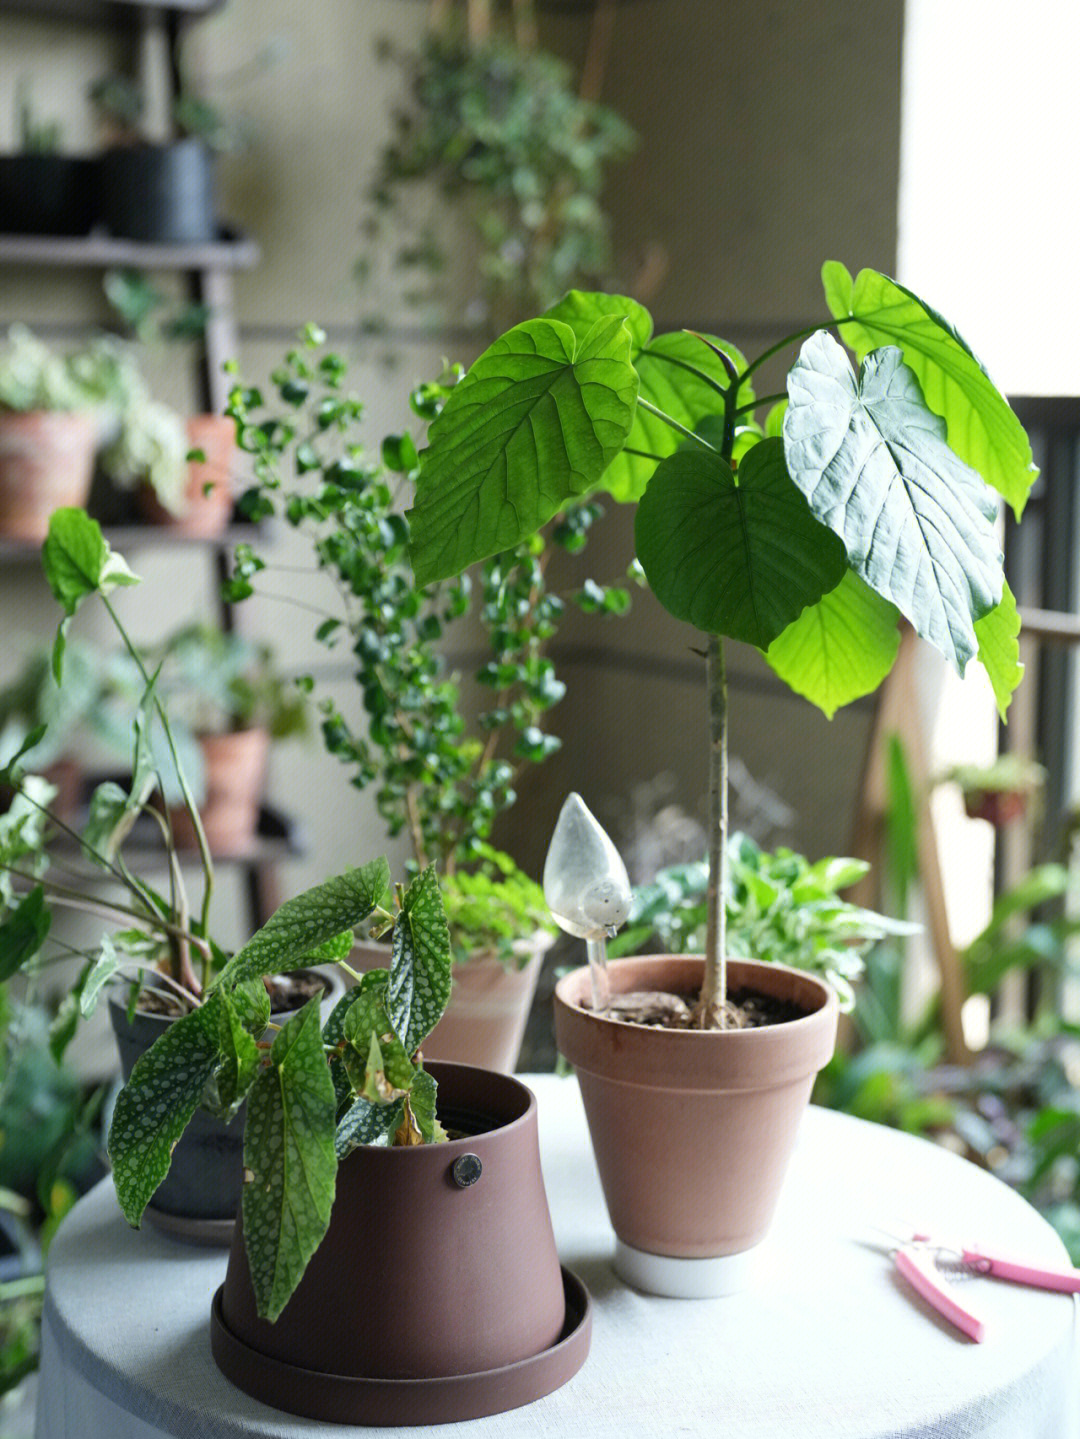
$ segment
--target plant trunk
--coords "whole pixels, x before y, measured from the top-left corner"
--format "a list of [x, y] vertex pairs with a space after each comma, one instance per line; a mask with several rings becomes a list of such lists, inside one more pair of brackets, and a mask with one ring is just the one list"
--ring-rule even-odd
[[707, 919], [704, 978], [696, 1015], [700, 1028], [723, 1027], [726, 1002], [726, 916], [728, 800], [727, 692], [723, 645], [720, 635], [709, 635], [706, 662], [707, 689], [709, 710], [709, 771], [708, 794], [709, 870], [707, 894]]

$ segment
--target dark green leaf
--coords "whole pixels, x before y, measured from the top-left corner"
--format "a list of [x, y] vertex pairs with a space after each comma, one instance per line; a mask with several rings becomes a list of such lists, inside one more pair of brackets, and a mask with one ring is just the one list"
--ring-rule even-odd
[[393, 1098], [392, 1090], [407, 1089], [412, 1082], [414, 1068], [399, 1038], [393, 1032], [386, 1005], [387, 991], [373, 986], [368, 989], [355, 992], [355, 1001], [344, 1016], [343, 1031], [346, 1042], [345, 1065], [355, 1091], [373, 1102], [383, 1102]]
[[385, 858], [380, 858], [360, 868], [348, 871], [284, 903], [230, 961], [217, 980], [218, 986], [226, 986], [272, 973], [282, 973], [304, 966], [313, 950], [362, 922], [379, 903], [389, 885], [389, 869]]
[[775, 673], [796, 692], [816, 704], [830, 719], [838, 708], [876, 690], [894, 664], [900, 641], [897, 609], [867, 586], [853, 571], [847, 570], [840, 584], [807, 609], [767, 648], [766, 660]]
[[118, 1095], [108, 1139], [108, 1148], [118, 1200], [129, 1223], [138, 1228], [145, 1206], [167, 1174], [175, 1146], [199, 1102], [206, 1083], [219, 1060], [217, 1003], [212, 1000], [170, 1024], [160, 1038], [137, 1060], [130, 1077]]
[[541, 319], [520, 324], [492, 345], [474, 364], [465, 379], [455, 387], [429, 433], [430, 444], [421, 457], [415, 507], [409, 512], [412, 562], [420, 585], [458, 573], [475, 561], [512, 546], [536, 531], [571, 499], [592, 489], [622, 446], [632, 423], [638, 380], [630, 360], [631, 336], [620, 316], [600, 320], [580, 343], [567, 324]]
[[837, 318], [858, 315], [858, 323], [843, 324], [840, 332], [861, 360], [881, 344], [901, 347], [905, 362], [918, 378], [927, 406], [945, 420], [949, 446], [1011, 504], [1018, 520], [1037, 473], [1026, 434], [1004, 397], [999, 393], [971, 349], [948, 322], [904, 287], [873, 269], [861, 270], [853, 284], [850, 273], [839, 262], [829, 261], [823, 266], [822, 277], [828, 306]]
[[857, 380], [840, 345], [823, 330], [807, 340], [788, 377], [789, 408], [784, 423], [784, 443], [789, 471], [819, 519], [842, 537], [852, 567], [871, 587], [898, 607], [920, 635], [941, 651], [961, 673], [978, 648], [973, 623], [998, 604], [1002, 596], [1002, 560], [995, 529], [996, 504], [984, 483], [944, 442], [944, 422], [926, 408], [917, 380], [895, 347], [877, 351], [865, 358]]
[[335, 1139], [335, 1150], [339, 1161], [360, 1145], [389, 1146], [404, 1117], [404, 1098], [388, 1103], [374, 1104], [363, 1098], [358, 1098], [338, 1124]]
[[23, 897], [13, 911], [0, 922], [0, 983], [8, 980], [40, 952], [48, 933], [51, 922], [51, 912], [45, 908], [43, 887], [38, 886]]
[[221, 1118], [228, 1120], [237, 1112], [254, 1080], [259, 1066], [259, 1050], [255, 1039], [244, 1024], [242, 1008], [234, 1003], [234, 995], [224, 990], [218, 998], [220, 1063], [208, 1088], [212, 1090], [213, 1109]]
[[335, 1151], [335, 1099], [323, 1049], [319, 1018], [319, 1000], [313, 998], [275, 1037], [269, 1064], [256, 1078], [249, 1094], [244, 1145], [245, 1181], [241, 1203], [245, 1244], [259, 1315], [271, 1321], [278, 1317], [300, 1280], [308, 1262], [325, 1235], [334, 1198], [337, 1161]]
[[401, 1039], [408, 1054], [413, 1055], [440, 1019], [449, 1000], [452, 982], [450, 939], [435, 867], [429, 866], [411, 882], [394, 926], [387, 1009], [394, 1031]]
[[637, 553], [654, 593], [671, 613], [707, 631], [726, 635], [765, 648], [810, 605], [841, 581], [845, 567], [844, 548], [835, 536], [816, 520], [785, 469], [782, 442], [764, 439], [746, 456], [736, 481], [729, 466], [716, 452], [689, 445], [662, 461], [639, 504], [635, 529]]

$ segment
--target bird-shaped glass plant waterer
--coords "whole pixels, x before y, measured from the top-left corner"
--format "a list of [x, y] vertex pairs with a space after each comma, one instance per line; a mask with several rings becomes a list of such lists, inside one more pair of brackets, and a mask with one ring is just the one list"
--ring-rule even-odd
[[562, 806], [546, 857], [543, 880], [545, 898], [556, 924], [566, 933], [585, 940], [592, 986], [592, 1005], [595, 1013], [608, 1009], [610, 1001], [606, 962], [606, 942], [629, 917], [632, 895], [626, 868], [615, 846], [577, 793], [571, 793]]

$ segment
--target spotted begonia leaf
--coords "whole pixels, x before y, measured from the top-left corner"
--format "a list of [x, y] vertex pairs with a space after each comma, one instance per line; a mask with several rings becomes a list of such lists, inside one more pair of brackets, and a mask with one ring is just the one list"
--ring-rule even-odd
[[239, 1009], [230, 993], [223, 991], [219, 997], [219, 1044], [221, 1061], [207, 1085], [202, 1106], [226, 1121], [237, 1113], [259, 1069], [259, 1051], [255, 1040], [244, 1024]]
[[425, 1143], [440, 1142], [447, 1138], [446, 1133], [436, 1116], [437, 1081], [426, 1071], [421, 1069], [416, 1074], [413, 1080], [409, 1096], [410, 1109]]
[[363, 1098], [358, 1098], [337, 1125], [335, 1141], [336, 1154], [339, 1161], [358, 1147], [364, 1145], [389, 1146], [404, 1117], [404, 1098], [388, 1103], [374, 1104]]
[[130, 1078], [118, 1095], [108, 1139], [108, 1148], [118, 1200], [128, 1222], [138, 1228], [146, 1205], [167, 1174], [175, 1146], [200, 1101], [205, 1085], [220, 1058], [218, 1027], [220, 999], [212, 996], [205, 1004], [176, 1020], [135, 1063]]
[[283, 973], [306, 965], [313, 950], [361, 923], [379, 903], [389, 885], [389, 869], [385, 858], [380, 858], [358, 869], [352, 869], [285, 902], [228, 963], [216, 982], [221, 987], [273, 973]]
[[393, 931], [392, 956], [387, 994], [387, 1011], [395, 1033], [400, 1037], [408, 1054], [413, 1055], [441, 1017], [449, 1000], [452, 982], [450, 938], [436, 872], [432, 865], [414, 879], [406, 893]]
[[286, 1024], [274, 1040], [269, 1065], [258, 1074], [249, 1094], [244, 1145], [245, 1183], [241, 1200], [246, 1251], [259, 1315], [271, 1321], [277, 1318], [299, 1283], [308, 1262], [325, 1235], [334, 1198], [337, 1161], [335, 1151], [336, 1101], [323, 1049], [318, 998], [314, 998]]
[[355, 1091], [372, 1102], [384, 1102], [396, 1097], [395, 1091], [409, 1089], [415, 1070], [401, 1041], [393, 1031], [386, 1007], [386, 990], [372, 987], [359, 994], [344, 1018], [345, 1066]]
[[329, 1051], [330, 1072], [337, 1100], [337, 1112], [339, 1117], [356, 1096], [344, 1062], [345, 1036], [345, 1021], [352, 1006], [361, 1000], [363, 994], [373, 988], [385, 990], [388, 979], [388, 970], [382, 969], [366, 972], [356, 987], [348, 991], [337, 1003], [323, 1026], [323, 1036], [324, 1048]]

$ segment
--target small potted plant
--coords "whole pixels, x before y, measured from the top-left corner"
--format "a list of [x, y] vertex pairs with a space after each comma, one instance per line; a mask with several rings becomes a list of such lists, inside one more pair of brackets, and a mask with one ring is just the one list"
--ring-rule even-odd
[[[210, 538], [221, 534], [232, 518], [234, 502], [233, 477], [236, 461], [235, 427], [225, 415], [199, 414], [187, 417], [184, 426], [188, 449], [182, 484], [179, 477], [167, 486], [155, 484], [153, 475], [135, 493], [143, 517], [189, 537]], [[194, 300], [170, 309], [167, 297], [137, 270], [109, 270], [104, 278], [105, 295], [125, 333], [144, 345], [184, 344], [203, 336], [209, 308]], [[174, 440], [170, 451], [175, 455], [177, 448]]]
[[[580, 553], [599, 511], [592, 503], [574, 508], [543, 538], [507, 550], [483, 566], [475, 581], [484, 654], [475, 672], [483, 702], [473, 718], [459, 678], [447, 669], [442, 647], [471, 607], [469, 580], [418, 587], [409, 565], [401, 506], [416, 477], [416, 443], [409, 434], [391, 434], [381, 441], [379, 458], [367, 458], [362, 443], [362, 404], [347, 388], [346, 364], [311, 326], [273, 375], [277, 404], [253, 388], [237, 385], [229, 402], [242, 447], [253, 456], [254, 483], [241, 504], [253, 520], [276, 513], [310, 541], [315, 561], [342, 602], [319, 619], [314, 636], [321, 646], [350, 653], [367, 723], [359, 726], [327, 699], [322, 702], [322, 737], [328, 750], [350, 768], [354, 785], [371, 788], [390, 835], [407, 835], [416, 867], [439, 863], [455, 958], [455, 992], [446, 1016], [428, 1047], [429, 1055], [513, 1069], [551, 925], [539, 886], [491, 844], [493, 826], [532, 767], [557, 751], [561, 742], [548, 728], [548, 716], [565, 691], [545, 651], [570, 601], [591, 613], [620, 614], [629, 604], [626, 590], [568, 578], [564, 595], [546, 579], [554, 555]], [[273, 561], [248, 544], [238, 547], [229, 597], [242, 601]], [[419, 386], [412, 396], [414, 413], [423, 424], [437, 415], [452, 388], [434, 382]]]
[[[72, 616], [87, 597], [97, 596], [112, 618], [143, 687], [128, 706], [126, 728], [132, 748], [132, 778], [126, 788], [110, 780], [96, 785], [85, 818], [77, 829], [54, 809], [55, 787], [26, 768], [49, 742], [53, 711], [6, 757], [1, 777], [15, 794], [0, 821], [0, 982], [28, 965], [82, 956], [85, 966], [61, 1004], [52, 1040], [59, 1057], [81, 1020], [91, 1015], [106, 983], [121, 975], [132, 976], [125, 995], [112, 994], [109, 1009], [126, 1073], [160, 1033], [200, 1004], [227, 957], [210, 932], [214, 874], [209, 847], [179, 753], [177, 737], [142, 655], [130, 641], [110, 599], [111, 590], [137, 581], [85, 512], [68, 509], [54, 514], [43, 552], [45, 575], [65, 612], [51, 658], [59, 690], [81, 688], [80, 667], [72, 664], [66, 637]], [[230, 1230], [240, 1195], [242, 1121], [236, 1122], [236, 1106], [208, 1095], [207, 1107], [184, 1140], [185, 1152], [154, 1201], [155, 1220], [164, 1226], [213, 1236]], [[202, 895], [197, 905], [189, 896], [170, 812], [157, 802], [170, 780], [178, 789], [197, 843], [202, 875]], [[276, 975], [263, 987], [267, 1008], [284, 1015], [342, 985], [315, 974]], [[110, 926], [84, 946], [49, 938], [53, 913], [68, 907]], [[166, 870], [169, 884], [162, 889], [135, 870], [126, 849], [138, 839], [144, 860]]]
[[951, 767], [943, 777], [943, 781], [956, 784], [960, 789], [967, 817], [984, 819], [996, 828], [1003, 827], [1026, 813], [1032, 796], [1040, 791], [1045, 781], [1045, 769], [1031, 758], [1006, 752], [987, 765], [962, 764]]
[[36, 114], [30, 98], [29, 87], [24, 76], [15, 85], [17, 152], [0, 156], [0, 212], [3, 228], [8, 233], [39, 235], [86, 235], [96, 218], [96, 160], [61, 153], [62, 131], [58, 121], [42, 119]]
[[[727, 957], [727, 704], [723, 636], [754, 644], [780, 678], [829, 713], [880, 685], [896, 657], [901, 614], [961, 672], [976, 655], [987, 669], [1002, 714], [1019, 679], [1017, 607], [1004, 579], [995, 522], [1000, 495], [1020, 514], [1036, 471], [1023, 429], [966, 344], [933, 310], [886, 276], [829, 262], [822, 275], [831, 320], [779, 342], [751, 362], [721, 339], [688, 333], [653, 336], [651, 316], [634, 301], [577, 292], [495, 341], [452, 392], [428, 437], [409, 521], [416, 578], [422, 586], [454, 574], [501, 547], [526, 540], [566, 504], [599, 488], [636, 503], [636, 553], [657, 599], [701, 631], [710, 724], [708, 920], [704, 956], [623, 960], [609, 967], [607, 987], [690, 994], [690, 1027], [632, 1024], [589, 1004], [589, 974], [567, 975], [556, 991], [559, 1047], [577, 1067], [602, 1175], [621, 1148], [639, 1154], [641, 1211], [616, 1225], [624, 1273], [682, 1294], [727, 1288], [767, 1228], [802, 1106], [834, 1043], [836, 998], [824, 983], [788, 967]], [[742, 1000], [746, 990], [797, 1004], [801, 1018], [747, 1028]], [[758, 398], [752, 382], [763, 361], [802, 341], [782, 394]], [[678, 1215], [648, 1204], [648, 1186], [679, 1193]], [[835, 332], [853, 348], [861, 368], [855, 373]], [[679, 1179], [657, 1187], [657, 1172]]]

